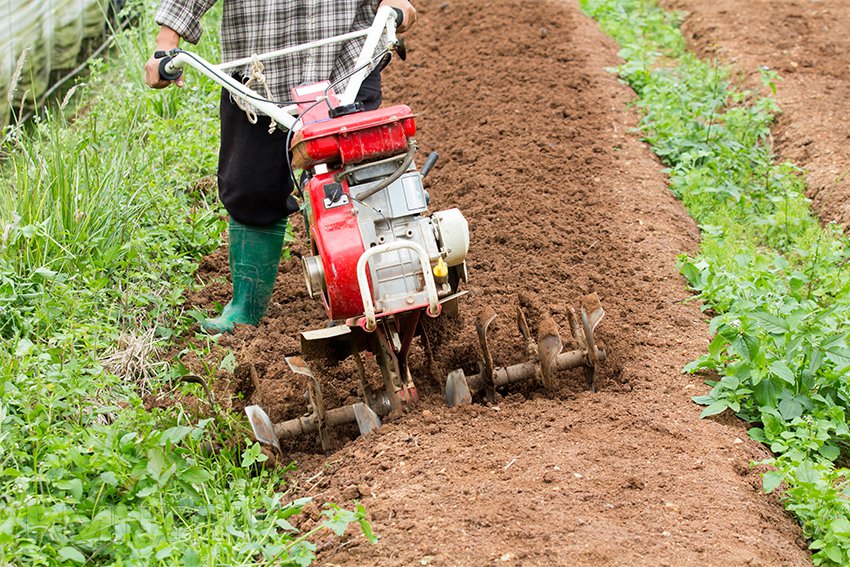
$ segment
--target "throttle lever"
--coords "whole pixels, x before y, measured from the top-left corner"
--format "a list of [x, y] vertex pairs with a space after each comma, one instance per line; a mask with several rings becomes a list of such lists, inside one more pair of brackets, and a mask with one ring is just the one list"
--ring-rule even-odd
[[439, 158], [439, 153], [435, 151], [430, 153], [423, 166], [420, 173], [423, 178], [427, 177], [431, 170], [434, 166]]

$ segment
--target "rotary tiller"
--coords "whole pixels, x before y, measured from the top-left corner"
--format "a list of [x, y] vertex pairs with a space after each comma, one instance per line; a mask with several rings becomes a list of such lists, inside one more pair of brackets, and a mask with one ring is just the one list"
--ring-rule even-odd
[[[274, 425], [259, 405], [245, 408], [257, 440], [280, 451], [280, 439], [316, 433], [325, 449], [331, 447], [331, 428], [354, 423], [363, 435], [381, 425], [381, 418], [419, 399], [407, 362], [413, 340], [421, 331], [421, 318], [457, 313], [461, 282], [467, 282], [466, 258], [469, 246], [468, 222], [457, 208], [430, 213], [430, 197], [422, 182], [438, 158], [432, 152], [419, 172], [413, 162], [417, 150], [415, 114], [404, 104], [366, 112], [354, 102], [361, 83], [371, 68], [390, 52], [404, 53], [395, 31], [400, 12], [381, 7], [370, 29], [216, 66], [182, 49], [163, 54], [159, 72], [167, 79], [177, 78], [183, 64], [191, 65], [291, 132], [292, 170], [302, 172], [297, 181], [304, 198], [304, 215], [312, 254], [302, 258], [308, 294], [323, 302], [328, 318], [327, 327], [301, 333], [302, 356], [285, 359], [292, 371], [307, 377], [308, 415]], [[580, 349], [564, 353], [554, 320], [543, 321], [537, 341], [531, 339], [525, 319], [520, 313], [519, 326], [534, 361], [505, 368], [494, 368], [486, 334], [495, 312], [486, 309], [477, 322], [483, 359], [478, 374], [466, 377], [461, 370], [450, 374], [445, 388], [450, 406], [470, 401], [477, 391], [492, 399], [496, 388], [520, 380], [536, 379], [549, 388], [558, 369], [584, 366], [591, 386], [596, 365], [605, 359], [605, 351], [596, 345], [593, 332], [603, 313], [595, 296], [586, 297], [579, 317], [573, 313], [570, 324]], [[223, 70], [365, 35], [364, 47], [343, 93], [338, 96], [327, 82], [293, 88], [293, 104], [282, 108], [231, 77]], [[321, 386], [308, 363], [315, 361], [339, 362], [351, 356], [357, 368], [360, 402], [331, 410], [325, 407]], [[381, 372], [382, 388], [374, 389], [369, 386], [363, 354], [373, 357]]]

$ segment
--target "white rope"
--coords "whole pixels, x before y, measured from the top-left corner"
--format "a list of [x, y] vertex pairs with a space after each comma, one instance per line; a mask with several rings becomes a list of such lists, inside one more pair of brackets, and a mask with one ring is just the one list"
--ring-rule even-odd
[[[249, 77], [245, 85], [247, 88], [252, 89], [256, 86], [262, 86], [264, 90], [266, 99], [272, 99], [272, 95], [266, 81], [264, 73], [264, 66], [257, 54], [253, 54], [251, 64]], [[256, 124], [258, 120], [257, 112], [255, 108], [251, 105], [246, 97], [236, 96], [234, 100], [238, 107], [245, 112], [248, 119], [251, 124]], [[276, 122], [272, 119], [270, 119], [269, 134], [272, 134], [276, 129]]]

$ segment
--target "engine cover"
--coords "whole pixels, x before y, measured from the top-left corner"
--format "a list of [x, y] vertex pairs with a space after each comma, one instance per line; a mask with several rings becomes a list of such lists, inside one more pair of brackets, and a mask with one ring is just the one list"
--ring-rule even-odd
[[400, 157], [353, 169], [342, 177], [339, 171], [318, 174], [310, 179], [307, 188], [310, 204], [308, 216], [315, 255], [303, 259], [306, 284], [311, 296], [323, 299], [329, 319], [340, 320], [366, 315], [366, 319], [428, 307], [428, 313], [435, 317], [439, 312], [438, 304], [444, 297], [448, 301], [458, 290], [459, 281], [466, 281], [465, 259], [469, 245], [468, 224], [457, 208], [429, 214], [429, 197], [422, 184], [422, 177], [413, 165], [388, 186], [370, 195], [372, 187], [396, 172], [404, 158]]
[[306, 125], [294, 135], [291, 146], [293, 154], [292, 163], [294, 168], [305, 169], [321, 164], [353, 164], [370, 161], [404, 152], [407, 148], [409, 139], [416, 134], [415, 118], [410, 108], [404, 105], [399, 105], [325, 120]]
[[[315, 255], [320, 260], [321, 270], [319, 270], [315, 259], [305, 259], [305, 269], [310, 295], [321, 296], [329, 318], [335, 320], [358, 316], [364, 312], [357, 279], [356, 268], [358, 260], [365, 251], [356, 214], [351, 203], [347, 181], [336, 183], [332, 172], [314, 176], [309, 182], [307, 188], [311, 206], [309, 215], [310, 233]], [[324, 286], [317, 276], [322, 271]]]

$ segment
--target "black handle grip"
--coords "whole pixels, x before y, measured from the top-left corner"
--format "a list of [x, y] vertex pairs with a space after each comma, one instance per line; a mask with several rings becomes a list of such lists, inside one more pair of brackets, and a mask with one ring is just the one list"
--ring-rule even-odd
[[431, 170], [434, 166], [439, 158], [438, 152], [434, 151], [429, 154], [421, 170], [421, 175], [424, 179], [429, 174]]
[[179, 68], [175, 72], [170, 72], [167, 70], [167, 66], [174, 57], [168, 56], [164, 56], [159, 63], [159, 68], [158, 68], [160, 77], [162, 80], [171, 81], [175, 81], [182, 76], [183, 70]]
[[402, 25], [404, 21], [404, 13], [400, 8], [396, 8], [394, 7], [393, 9], [395, 13], [396, 22], [396, 26], [398, 27], [402, 26]]

